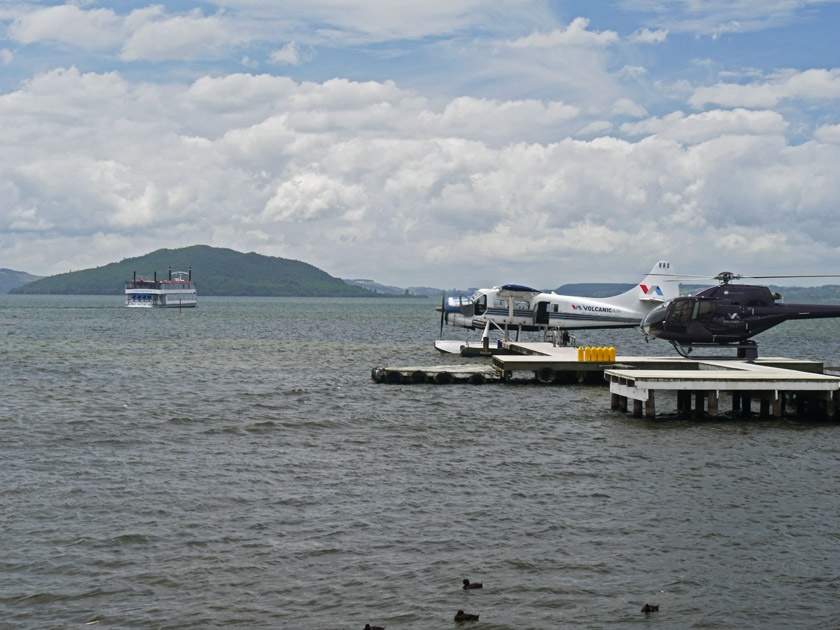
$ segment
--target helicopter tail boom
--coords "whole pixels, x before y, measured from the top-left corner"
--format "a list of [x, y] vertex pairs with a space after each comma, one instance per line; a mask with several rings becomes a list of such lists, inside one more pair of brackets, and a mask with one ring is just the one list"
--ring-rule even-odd
[[783, 307], [786, 311], [786, 319], [806, 319], [829, 318], [840, 317], [840, 305], [791, 304], [777, 304], [776, 309]]

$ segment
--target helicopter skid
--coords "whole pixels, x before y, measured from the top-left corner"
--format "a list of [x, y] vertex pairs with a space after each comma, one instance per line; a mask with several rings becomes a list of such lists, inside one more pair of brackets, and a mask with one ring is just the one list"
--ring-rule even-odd
[[[758, 358], [758, 353], [757, 344], [753, 341], [746, 341], [740, 342], [719, 344], [713, 343], [695, 343], [685, 346], [676, 341], [672, 340], [670, 342], [681, 357], [695, 359], [722, 359], [753, 360]], [[720, 356], [714, 355], [702, 356], [696, 355], [688, 356], [696, 348], [731, 348], [736, 349], [736, 356]]]

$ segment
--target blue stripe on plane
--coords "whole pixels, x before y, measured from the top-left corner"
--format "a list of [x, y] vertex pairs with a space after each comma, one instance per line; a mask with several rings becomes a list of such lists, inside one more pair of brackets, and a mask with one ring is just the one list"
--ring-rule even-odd
[[[635, 324], [640, 322], [640, 319], [636, 317], [630, 317], [612, 316], [600, 314], [568, 313], [561, 313], [549, 312], [549, 321], [556, 320], [594, 322], [605, 322]], [[502, 308], [488, 308], [486, 311], [486, 316], [506, 317], [509, 315], [509, 310]], [[527, 318], [533, 318], [534, 314], [533, 310], [514, 309], [514, 317]]]
[[640, 318], [632, 317], [606, 316], [602, 315], [573, 314], [568, 313], [550, 313], [550, 319], [568, 320], [575, 321], [605, 321], [614, 322], [635, 323], [640, 322]]

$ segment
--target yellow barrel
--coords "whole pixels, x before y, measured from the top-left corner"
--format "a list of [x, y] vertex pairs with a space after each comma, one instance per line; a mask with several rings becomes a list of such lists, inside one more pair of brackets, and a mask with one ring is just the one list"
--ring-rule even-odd
[[610, 347], [609, 350], [609, 356], [608, 360], [612, 362], [615, 362], [616, 358], [616, 351], [615, 347]]
[[591, 354], [592, 356], [592, 351], [591, 347], [586, 347], [584, 351], [584, 360], [587, 361], [591, 361], [592, 359]]
[[582, 347], [578, 347], [578, 361], [583, 361], [584, 359], [584, 348]]

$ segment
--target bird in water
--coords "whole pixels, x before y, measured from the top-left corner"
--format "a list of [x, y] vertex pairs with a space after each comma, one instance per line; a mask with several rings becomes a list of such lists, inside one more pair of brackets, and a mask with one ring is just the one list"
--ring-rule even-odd
[[366, 624], [364, 628], [364, 630], [384, 630], [384, 627], [378, 626], [371, 626], [370, 624]]
[[463, 590], [474, 589], [478, 589], [483, 588], [483, 583], [479, 582], [475, 582], [471, 583], [469, 579], [463, 579]]
[[453, 619], [457, 622], [468, 621], [476, 621], [480, 618], [478, 614], [474, 614], [466, 613], [462, 610], [458, 610], [455, 615]]
[[658, 612], [659, 610], [659, 605], [656, 605], [646, 604], [642, 607], [641, 612], [645, 613]]

